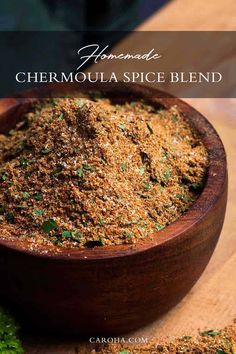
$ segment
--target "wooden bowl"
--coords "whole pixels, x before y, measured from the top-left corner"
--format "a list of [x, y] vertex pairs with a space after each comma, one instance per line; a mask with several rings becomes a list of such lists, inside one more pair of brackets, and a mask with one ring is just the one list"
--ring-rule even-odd
[[[45, 248], [37, 254], [27, 248], [27, 241], [12, 242], [0, 239], [0, 270], [2, 294], [11, 303], [26, 322], [50, 331], [67, 333], [115, 335], [133, 330], [150, 322], [179, 302], [191, 288], [204, 270], [213, 252], [220, 234], [224, 220], [227, 197], [227, 172], [225, 151], [220, 138], [207, 119], [186, 103], [156, 90], [135, 85], [113, 84], [108, 85], [83, 83], [79, 85], [79, 90], [102, 90], [115, 99], [122, 97], [126, 100], [143, 98], [155, 105], [171, 106], [176, 105], [195, 127], [208, 151], [210, 163], [206, 184], [200, 196], [191, 208], [178, 220], [163, 230], [153, 235], [153, 239], [146, 240], [135, 245], [129, 245], [98, 247], [91, 249], [83, 249], [63, 250], [57, 255], [50, 248], [44, 254]], [[0, 100], [0, 131], [5, 132], [14, 126], [28, 106], [29, 100], [24, 93], [19, 97]], [[34, 92], [34, 97], [47, 96], [55, 94], [55, 87], [48, 87], [42, 91], [37, 88]], [[63, 86], [66, 92], [71, 90], [71, 87]]]

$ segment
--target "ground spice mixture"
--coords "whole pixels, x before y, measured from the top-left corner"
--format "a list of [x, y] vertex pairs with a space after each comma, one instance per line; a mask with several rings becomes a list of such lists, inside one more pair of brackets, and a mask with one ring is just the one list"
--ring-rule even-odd
[[54, 244], [63, 247], [85, 247], [129, 243], [134, 243], [163, 228], [177, 219], [194, 203], [203, 185], [208, 163], [207, 152], [194, 130], [175, 107], [168, 109], [156, 109], [141, 101], [119, 104], [112, 103], [109, 99], [83, 95], [79, 98], [62, 98], [37, 102], [8, 135], [0, 135], [0, 219], [1, 237], [10, 238], [19, 237], [29, 239], [32, 245], [45, 244]]
[[112, 344], [100, 346], [97, 350], [93, 349], [89, 354], [161, 354], [209, 354], [232, 354], [236, 353], [236, 322], [222, 330], [210, 330], [199, 333], [198, 337], [185, 336], [176, 339], [171, 342], [163, 344], [164, 345], [150, 343], [149, 345], [137, 346], [128, 347], [123, 345], [117, 344]]

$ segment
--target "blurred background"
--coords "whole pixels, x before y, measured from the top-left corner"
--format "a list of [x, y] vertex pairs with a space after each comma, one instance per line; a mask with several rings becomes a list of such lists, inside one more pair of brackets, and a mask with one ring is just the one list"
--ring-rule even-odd
[[0, 1], [0, 30], [10, 31], [29, 30], [80, 30], [94, 32], [92, 31], [103, 30], [110, 31], [131, 30], [166, 3], [169, 0], [147, 0], [143, 1], [139, 0], [101, 0], [97, 1], [87, 0], [24, 0], [20, 1], [16, 0]]

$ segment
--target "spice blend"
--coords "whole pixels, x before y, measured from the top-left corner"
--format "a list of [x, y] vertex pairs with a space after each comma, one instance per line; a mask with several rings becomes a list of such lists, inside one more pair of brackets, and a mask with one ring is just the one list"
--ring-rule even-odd
[[35, 251], [39, 244], [61, 247], [88, 247], [128, 243], [134, 243], [165, 227], [176, 220], [194, 203], [203, 186], [208, 164], [208, 156], [205, 148], [194, 129], [175, 107], [157, 109], [141, 101], [116, 104], [105, 98], [96, 98], [93, 94], [77, 98], [61, 98], [41, 101], [34, 105], [13, 130], [6, 135], [0, 135], [0, 217], [1, 237], [10, 238], [27, 238]]
[[236, 351], [236, 323], [228, 326], [222, 330], [210, 330], [199, 333], [197, 337], [185, 336], [180, 337], [182, 338], [177, 338], [171, 342], [167, 342], [163, 344], [158, 344], [152, 343], [145, 345], [140, 346], [136, 345], [130, 346], [125, 346], [120, 344], [116, 344], [100, 345], [100, 348], [91, 350], [90, 354], [185, 354], [189, 353], [194, 354], [234, 354]]

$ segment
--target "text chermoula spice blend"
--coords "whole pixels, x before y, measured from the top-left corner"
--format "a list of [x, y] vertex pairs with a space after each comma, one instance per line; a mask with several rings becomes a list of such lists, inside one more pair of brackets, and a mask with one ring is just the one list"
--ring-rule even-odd
[[0, 217], [1, 237], [10, 238], [19, 237], [28, 239], [32, 249], [37, 250], [38, 244], [50, 245], [54, 244], [58, 247], [88, 247], [128, 243], [134, 243], [165, 227], [177, 219], [194, 203], [203, 185], [208, 163], [208, 159], [206, 150], [193, 128], [175, 107], [168, 109], [156, 109], [142, 101], [119, 104], [112, 103], [109, 99], [82, 95], [82, 98], [62, 98], [37, 102], [8, 135], [0, 135]]

